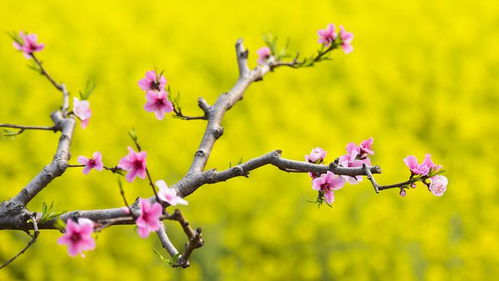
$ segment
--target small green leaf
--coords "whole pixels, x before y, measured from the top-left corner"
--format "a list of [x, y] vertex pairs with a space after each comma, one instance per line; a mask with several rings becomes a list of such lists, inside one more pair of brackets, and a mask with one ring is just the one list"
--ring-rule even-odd
[[87, 100], [90, 96], [96, 87], [97, 86], [96, 83], [90, 80], [88, 80], [85, 87], [84, 91], [81, 91], [79, 92], [81, 100]]
[[136, 132], [134, 128], [133, 128], [129, 130], [128, 133], [134, 143], [136, 143], [138, 140]]
[[58, 218], [54, 223], [54, 227], [59, 230], [62, 231], [65, 229], [66, 225], [62, 219]]
[[3, 129], [1, 133], [0, 134], [0, 138], [3, 140], [11, 140], [15, 138], [15, 137], [21, 133], [22, 133], [22, 130], [16, 131], [18, 132], [11, 130], [7, 129]]

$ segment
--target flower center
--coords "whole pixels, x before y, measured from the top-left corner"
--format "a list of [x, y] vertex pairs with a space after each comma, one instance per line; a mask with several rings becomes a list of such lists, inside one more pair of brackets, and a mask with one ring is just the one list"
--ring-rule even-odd
[[135, 161], [134, 164], [134, 169], [141, 170], [139, 169], [143, 169], [143, 166], [142, 161]]
[[152, 80], [154, 81], [151, 81], [150, 85], [150, 89], [159, 91], [161, 90], [160, 87], [160, 82], [156, 80]]
[[81, 240], [81, 235], [78, 233], [73, 233], [70, 238], [72, 242], [76, 242], [75, 243]]

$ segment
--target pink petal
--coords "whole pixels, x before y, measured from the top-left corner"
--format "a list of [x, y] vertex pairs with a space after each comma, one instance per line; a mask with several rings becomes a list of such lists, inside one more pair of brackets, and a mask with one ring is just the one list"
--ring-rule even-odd
[[324, 192], [324, 198], [325, 198], [327, 203], [330, 204], [333, 202], [334, 202], [334, 192], [332, 190], [328, 190]]

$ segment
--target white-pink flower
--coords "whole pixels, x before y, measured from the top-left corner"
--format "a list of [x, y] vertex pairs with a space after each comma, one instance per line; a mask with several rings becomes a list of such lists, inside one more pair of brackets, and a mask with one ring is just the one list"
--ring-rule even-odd
[[258, 57], [258, 61], [257, 59], [258, 64], [263, 64], [269, 59], [271, 55], [271, 51], [269, 47], [263, 47], [257, 50]]
[[164, 90], [167, 82], [166, 78], [162, 75], [161, 74], [158, 78], [158, 74], [154, 71], [148, 71], [143, 79], [139, 80], [138, 84], [141, 89], [145, 91], [154, 90], [159, 91]]
[[325, 47], [329, 47], [334, 41], [337, 37], [336, 29], [334, 24], [329, 24], [326, 29], [322, 29], [318, 31], [319, 38], [318, 42], [321, 44], [324, 44]]
[[87, 100], [80, 101], [79, 99], [75, 97], [73, 101], [73, 112], [81, 121], [81, 125], [83, 129], [87, 127], [88, 125], [89, 119], [91, 118], [92, 114], [89, 101]]
[[163, 208], [160, 203], [154, 202], [151, 206], [150, 200], [140, 198], [139, 201], [140, 211], [140, 215], [136, 221], [137, 229], [139, 236], [143, 238], [147, 238], [151, 232], [156, 231], [160, 229], [160, 223], [159, 219], [162, 213]]
[[177, 191], [173, 188], [169, 188], [164, 180], [158, 180], [155, 185], [159, 188], [159, 192], [157, 194], [159, 199], [170, 204], [174, 206], [178, 204], [188, 205], [188, 202], [177, 195]]
[[314, 147], [309, 155], [305, 155], [305, 160], [311, 163], [322, 163], [324, 159], [326, 156], [327, 152], [323, 149], [319, 147], [316, 147], [315, 149]]
[[353, 51], [353, 45], [352, 47], [351, 42], [353, 39], [353, 33], [348, 32], [344, 30], [343, 26], [340, 26], [340, 32], [341, 46], [346, 55], [347, 54]]
[[343, 177], [336, 175], [329, 170], [326, 174], [322, 174], [320, 177], [316, 178], [312, 181], [312, 188], [323, 193], [327, 203], [331, 204], [334, 200], [334, 191], [341, 189], [345, 185], [345, 180]]
[[94, 152], [91, 158], [88, 158], [84, 156], [78, 156], [77, 161], [79, 163], [85, 165], [83, 171], [84, 175], [89, 173], [91, 169], [95, 169], [99, 171], [103, 171], [103, 167], [102, 156], [100, 152]]
[[164, 90], [159, 91], [149, 90], [146, 95], [146, 99], [147, 101], [144, 107], [146, 111], [155, 113], [157, 119], [162, 120], [166, 112], [167, 113], [173, 111], [173, 105], [168, 99], [168, 93]]
[[430, 183], [429, 186], [429, 190], [436, 196], [442, 196], [446, 190], [447, 188], [448, 183], [448, 179], [444, 176], [440, 175], [436, 175], [430, 178], [429, 179]]
[[30, 58], [31, 58], [32, 53], [40, 51], [44, 48], [44, 44], [40, 43], [36, 43], [38, 39], [36, 34], [25, 34], [24, 32], [20, 32], [19, 35], [22, 40], [22, 42], [18, 42], [14, 41], [13, 45], [17, 50], [22, 51], [24, 56], [29, 59]]
[[147, 154], [146, 151], [136, 152], [130, 147], [128, 147], [129, 154], [121, 159], [118, 166], [120, 168], [128, 171], [126, 178], [128, 182], [132, 182], [137, 176], [143, 179], [146, 177], [146, 158]]
[[84, 257], [82, 251], [93, 250], [95, 247], [95, 241], [92, 236], [94, 224], [90, 219], [84, 218], [79, 218], [76, 224], [72, 219], [68, 219], [66, 226], [64, 235], [57, 240], [58, 244], [66, 244], [68, 247], [68, 254], [71, 256], [75, 256], [79, 254]]

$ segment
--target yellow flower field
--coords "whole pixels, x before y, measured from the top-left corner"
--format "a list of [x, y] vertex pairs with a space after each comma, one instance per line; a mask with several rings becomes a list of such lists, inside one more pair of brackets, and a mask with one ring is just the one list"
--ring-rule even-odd
[[[234, 44], [241, 37], [250, 51], [250, 66], [256, 66], [256, 50], [264, 45], [262, 34], [274, 33], [283, 45], [289, 38], [291, 51], [310, 55], [319, 47], [317, 31], [330, 23], [342, 24], [355, 35], [352, 54], [335, 51], [332, 60], [299, 70], [280, 68], [249, 88], [243, 100], [224, 115], [224, 134], [215, 146], [207, 168], [222, 169], [280, 148], [286, 158], [300, 160], [316, 145], [328, 150], [327, 162], [345, 153], [345, 144], [374, 137], [374, 163], [381, 166], [384, 174], [376, 176], [379, 183], [388, 184], [406, 180], [410, 172], [401, 160], [410, 154], [422, 159], [425, 153], [431, 153], [435, 162], [443, 165], [450, 183], [446, 194], [437, 198], [420, 185], [402, 198], [395, 189], [376, 194], [368, 181], [339, 190], [332, 208], [309, 203], [317, 197], [306, 174], [285, 173], [270, 166], [253, 171], [248, 179], [240, 177], [214, 185], [204, 186], [187, 198], [189, 205], [180, 207], [193, 226], [202, 228], [206, 245], [193, 253], [191, 267], [184, 270], [163, 265], [152, 249], [162, 250], [156, 235], [141, 240], [133, 226], [115, 226], [97, 235], [97, 248], [82, 257], [69, 258], [66, 247], [57, 244], [58, 231], [43, 231], [35, 245], [0, 273], [0, 280], [435, 280], [495, 280], [499, 274], [498, 116], [499, 102], [499, 5], [494, 1], [387, 1], [191, 1], [30, 1], [1, 0], [0, 9], [0, 81], [0, 122], [30, 125], [51, 125], [49, 114], [60, 106], [61, 97], [44, 78], [27, 68], [28, 61], [12, 47], [12, 40], [5, 32], [24, 31], [36, 33], [46, 48], [37, 55], [56, 79], [65, 83], [74, 97], [90, 78], [98, 84], [90, 100], [94, 115], [85, 131], [78, 125], [73, 142], [71, 163], [76, 164], [76, 156], [101, 151], [105, 165], [116, 165], [131, 143], [127, 131], [134, 127], [148, 155], [148, 165], [154, 178], [173, 184], [187, 172], [205, 127], [204, 121], [184, 121], [167, 116], [162, 122], [143, 109], [145, 98], [137, 83], [149, 69], [163, 69], [174, 94], [180, 93], [183, 113], [198, 116], [197, 97], [203, 97], [210, 103], [233, 85], [238, 76]], [[115, 174], [92, 171], [88, 176], [73, 167], [50, 185], [27, 207], [39, 212], [43, 202], [53, 202], [58, 210], [109, 208], [123, 206]], [[27, 131], [13, 139], [0, 140], [0, 202], [13, 196], [51, 160], [59, 135], [44, 131]], [[19, 231], [0, 231], [0, 264], [24, 247], [30, 237]], [[124, 185], [129, 200], [153, 195], [145, 180]], [[166, 222], [169, 233], [177, 247], [182, 248], [186, 238], [176, 223]]]

